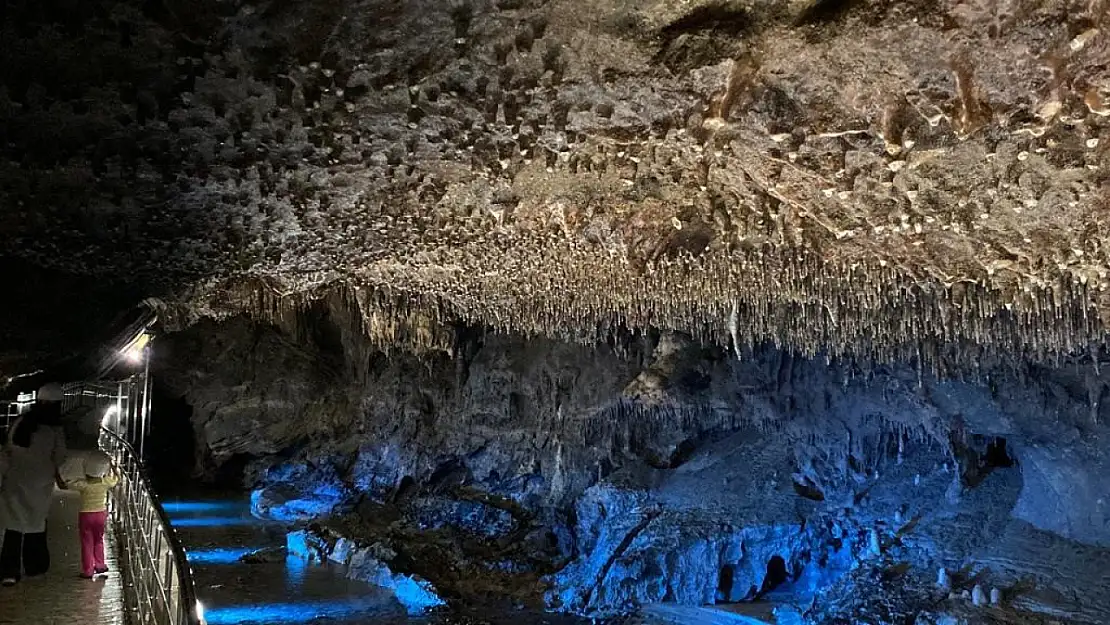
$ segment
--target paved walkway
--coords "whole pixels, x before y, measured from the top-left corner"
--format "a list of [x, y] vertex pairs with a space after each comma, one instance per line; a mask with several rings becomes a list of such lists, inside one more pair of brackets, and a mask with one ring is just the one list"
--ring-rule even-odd
[[79, 494], [57, 490], [48, 525], [48, 536], [51, 558], [51, 570], [41, 578], [25, 579], [13, 588], [0, 588], [0, 625], [125, 625], [125, 616], [122, 582], [118, 571], [116, 545], [111, 528], [106, 534], [106, 558], [110, 573], [91, 581], [79, 578], [80, 549], [77, 531]]

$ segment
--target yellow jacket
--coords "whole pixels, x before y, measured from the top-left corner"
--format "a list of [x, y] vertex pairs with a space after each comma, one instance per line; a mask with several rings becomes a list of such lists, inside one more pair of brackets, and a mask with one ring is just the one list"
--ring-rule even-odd
[[80, 512], [100, 512], [107, 509], [106, 501], [108, 491], [118, 483], [118, 478], [110, 473], [102, 478], [88, 478], [75, 480], [67, 484], [68, 489], [80, 491], [81, 497], [81, 505]]

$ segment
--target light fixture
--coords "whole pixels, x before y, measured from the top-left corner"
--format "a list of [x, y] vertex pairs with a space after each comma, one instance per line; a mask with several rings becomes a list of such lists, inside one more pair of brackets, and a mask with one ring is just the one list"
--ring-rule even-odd
[[129, 362], [135, 364], [141, 363], [144, 357], [146, 348], [149, 343], [151, 338], [150, 334], [143, 332], [136, 337], [120, 351], [120, 356]]
[[196, 602], [196, 615], [198, 619], [202, 625], [206, 623], [204, 615], [204, 609], [203, 605], [199, 599]]

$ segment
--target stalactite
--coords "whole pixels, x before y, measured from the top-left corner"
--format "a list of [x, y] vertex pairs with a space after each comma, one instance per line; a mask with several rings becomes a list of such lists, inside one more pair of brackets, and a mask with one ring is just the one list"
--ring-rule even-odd
[[243, 312], [299, 333], [299, 312], [332, 292], [342, 289], [363, 317], [363, 333], [383, 348], [422, 351], [451, 350], [454, 325], [485, 326], [496, 332], [558, 337], [585, 344], [609, 339], [616, 328], [656, 328], [685, 332], [701, 342], [731, 350], [736, 355], [766, 342], [831, 362], [852, 362], [860, 369], [897, 360], [913, 361], [923, 375], [975, 374], [995, 366], [1011, 367], [1020, 361], [1052, 362], [1106, 343], [1102, 312], [1093, 289], [1062, 276], [1035, 286], [1031, 282], [1011, 289], [965, 279], [944, 287], [879, 262], [855, 262], [849, 265], [771, 247], [722, 255], [659, 257], [638, 273], [619, 256], [599, 260], [597, 250], [580, 246], [567, 247], [536, 239], [534, 260], [523, 264], [505, 241], [491, 261], [459, 252], [435, 263], [459, 268], [450, 277], [436, 272], [414, 279], [399, 268], [379, 269], [354, 281], [345, 278], [304, 287], [251, 279], [215, 284], [201, 304], [166, 315], [186, 324], [200, 316], [224, 317]]

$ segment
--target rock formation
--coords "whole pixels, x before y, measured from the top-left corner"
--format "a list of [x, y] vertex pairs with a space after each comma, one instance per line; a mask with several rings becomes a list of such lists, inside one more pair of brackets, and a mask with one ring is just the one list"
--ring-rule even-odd
[[2, 28], [4, 85], [0, 93], [0, 203], [5, 209], [6, 256], [120, 288], [104, 297], [161, 296], [174, 323], [239, 312], [273, 318], [336, 291], [358, 303], [375, 344], [451, 349], [451, 326], [463, 322], [502, 331], [591, 341], [631, 327], [679, 330], [709, 342], [749, 347], [769, 340], [801, 352], [964, 369], [971, 360], [1047, 360], [1100, 343], [1110, 309], [1105, 185], [1109, 151], [1106, 10], [1103, 0], [945, 1], [936, 4], [802, 0], [660, 2], [472, 0], [450, 2], [355, 0], [287, 4], [265, 1], [152, 2], [140, 10], [126, 3], [16, 2]]
[[8, 2], [0, 28], [0, 281], [0, 374], [15, 377], [87, 350], [99, 328], [141, 301], [160, 315], [154, 368], [161, 387], [191, 407], [198, 478], [250, 487], [255, 514], [292, 523], [363, 578], [413, 591], [414, 605], [509, 603], [594, 617], [710, 606], [772, 606], [781, 623], [977, 622], [960, 594], [1004, 586], [1011, 621], [1105, 622], [1110, 548], [1107, 328], [1110, 318], [1110, 6], [1106, 0], [751, 0], [311, 0], [26, 1]]
[[[454, 356], [379, 352], [340, 307], [301, 318], [302, 339], [242, 317], [226, 322], [204, 322], [162, 344], [175, 365], [158, 376], [193, 405], [200, 471], [216, 476], [219, 467], [240, 466], [245, 485], [254, 487], [257, 514], [295, 522], [322, 523], [319, 534], [386, 546], [396, 557], [380, 563], [395, 573], [425, 579], [454, 606], [506, 594], [525, 604], [595, 616], [613, 616], [646, 604], [708, 605], [785, 600], [814, 624], [883, 610], [921, 615], [949, 590], [937, 587], [937, 568], [988, 575], [995, 586], [1036, 578], [1038, 587], [1013, 603], [1025, 615], [1048, 609], [1074, 612], [1078, 623], [1110, 606], [1090, 563], [1104, 560], [1110, 541], [1101, 500], [1083, 495], [1105, 487], [1106, 407], [1092, 406], [1088, 386], [1107, 384], [1106, 372], [1085, 361], [995, 374], [986, 382], [937, 379], [905, 365], [858, 370], [767, 349], [736, 355], [677, 335], [645, 335], [614, 344], [590, 346], [499, 335], [470, 335]], [[1090, 592], [1090, 605], [1073, 605], [1050, 593], [1078, 587]], [[946, 496], [955, 482], [964, 494], [951, 503]]]

